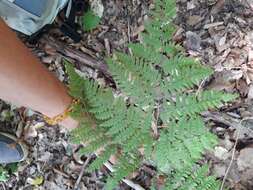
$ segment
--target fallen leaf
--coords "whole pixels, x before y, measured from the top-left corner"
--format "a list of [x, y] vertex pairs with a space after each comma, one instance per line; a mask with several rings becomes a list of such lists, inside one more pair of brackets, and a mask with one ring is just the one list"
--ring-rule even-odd
[[193, 16], [189, 16], [187, 22], [188, 25], [193, 26], [197, 24], [203, 20], [203, 17], [196, 15], [191, 15]]
[[27, 179], [27, 181], [28, 183], [32, 185], [37, 186], [41, 185], [43, 183], [44, 179], [42, 176], [39, 176], [34, 179], [30, 178]]
[[238, 82], [237, 80], [236, 87], [237, 88], [239, 92], [242, 97], [246, 97], [249, 91], [249, 87], [244, 79], [240, 79]]

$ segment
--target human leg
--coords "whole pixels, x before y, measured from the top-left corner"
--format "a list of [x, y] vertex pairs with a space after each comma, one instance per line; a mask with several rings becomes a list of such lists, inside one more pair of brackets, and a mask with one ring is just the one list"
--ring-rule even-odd
[[[4, 22], [0, 19], [0, 98], [11, 103], [28, 107], [49, 117], [53, 117], [63, 112], [71, 104], [71, 97], [68, 95], [67, 90], [64, 85], [53, 76], [38, 60], [19, 40], [16, 36], [14, 32], [10, 30]], [[61, 124], [68, 128], [75, 128], [78, 124], [76, 121], [69, 117], [62, 122]]]

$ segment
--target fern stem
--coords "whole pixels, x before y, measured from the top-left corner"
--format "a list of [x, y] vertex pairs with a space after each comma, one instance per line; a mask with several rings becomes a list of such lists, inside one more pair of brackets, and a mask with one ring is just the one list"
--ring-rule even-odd
[[[130, 187], [134, 189], [135, 190], [145, 190], [143, 187], [137, 184], [136, 184], [130, 180], [126, 179], [122, 179], [122, 181]], [[114, 172], [114, 170], [112, 164], [108, 163], [110, 162], [105, 162], [104, 165], [110, 172]]]

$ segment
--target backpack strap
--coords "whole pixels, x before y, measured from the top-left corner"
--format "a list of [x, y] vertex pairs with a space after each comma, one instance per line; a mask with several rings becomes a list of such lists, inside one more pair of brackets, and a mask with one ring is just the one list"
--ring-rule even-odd
[[67, 36], [68, 36], [76, 42], [76, 43], [80, 41], [81, 40], [81, 36], [80, 35], [77, 31], [78, 27], [75, 21], [77, 15], [79, 16], [83, 14], [83, 12], [87, 10], [88, 8], [88, 3], [83, 0], [74, 0], [71, 2], [72, 4], [70, 11], [68, 11], [68, 7], [67, 6], [65, 11], [66, 13], [69, 12], [69, 15], [65, 17], [65, 18], [62, 25], [61, 24], [60, 30]]
[[[69, 37], [76, 43], [80, 42], [81, 38], [80, 34], [77, 32], [78, 28], [78, 26], [75, 22], [76, 18], [76, 16], [81, 16], [84, 12], [88, 10], [89, 5], [87, 1], [81, 0], [70, 0], [68, 6], [66, 6], [63, 10], [64, 16], [59, 16], [62, 22], [60, 25], [60, 31], [65, 35]], [[28, 41], [31, 43], [36, 43], [36, 41], [38, 41], [41, 36], [52, 28], [52, 24], [47, 24], [41, 29], [29, 37]]]

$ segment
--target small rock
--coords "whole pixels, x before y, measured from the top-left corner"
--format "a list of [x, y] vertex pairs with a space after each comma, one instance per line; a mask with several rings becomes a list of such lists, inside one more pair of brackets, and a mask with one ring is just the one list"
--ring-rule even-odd
[[42, 156], [38, 158], [38, 161], [41, 161], [47, 163], [50, 159], [52, 156], [53, 155], [49, 152], [47, 151], [45, 152], [44, 152]]
[[217, 127], [216, 130], [218, 132], [224, 132], [225, 130], [225, 128], [219, 127]]
[[226, 166], [224, 165], [214, 165], [214, 168], [213, 168], [215, 175], [219, 178], [221, 178], [225, 176], [226, 168]]
[[244, 183], [246, 187], [252, 187], [249, 189], [252, 189], [253, 185], [253, 169], [248, 169], [250, 170], [246, 170], [244, 173], [243, 171], [240, 177], [241, 177], [241, 182], [243, 185]]
[[80, 184], [80, 190], [88, 190], [88, 189], [84, 184], [82, 181]]
[[186, 45], [188, 50], [192, 50], [197, 51], [201, 49], [200, 43], [201, 45], [201, 39], [199, 35], [193, 32], [189, 31], [187, 31], [186, 34]]
[[196, 6], [194, 1], [189, 1], [191, 2], [187, 2], [187, 10], [190, 10], [195, 8]]
[[248, 129], [249, 133], [251, 133], [251, 131], [253, 128], [253, 119], [251, 118], [246, 119], [246, 118], [242, 121], [244, 122], [241, 122], [244, 128]]
[[214, 153], [215, 157], [216, 157], [221, 160], [225, 160], [229, 157], [228, 150], [223, 147], [219, 146], [217, 147], [215, 147]]
[[24, 133], [25, 139], [34, 138], [38, 136], [38, 134], [36, 128], [35, 129], [34, 125], [27, 124], [25, 127], [25, 135]]
[[48, 181], [47, 180], [44, 184], [44, 189], [47, 190], [64, 190], [61, 188], [57, 185], [56, 184], [56, 183]]
[[91, 3], [91, 9], [95, 14], [101, 18], [102, 17], [104, 12], [104, 8], [103, 4], [101, 0], [93, 0], [89, 2]]
[[36, 166], [32, 165], [29, 169], [29, 173], [30, 175], [34, 175], [35, 174], [37, 170]]
[[242, 77], [243, 73], [241, 72], [234, 72], [230, 70], [224, 70], [220, 72], [216, 72], [213, 76], [214, 76], [214, 79], [210, 84], [208, 88], [209, 88], [213, 90], [218, 90], [216, 91], [224, 90], [228, 92], [232, 91], [234, 88], [236, 84], [235, 81], [239, 79], [238, 78]]
[[223, 140], [221, 140], [221, 145], [225, 147], [227, 150], [231, 150], [232, 149], [234, 144], [232, 143], [234, 142], [231, 142], [228, 135], [225, 135], [225, 139]]
[[36, 114], [33, 110], [27, 108], [25, 112], [25, 116], [30, 117]]
[[234, 139], [238, 138], [239, 140], [247, 138], [253, 138], [253, 135], [248, 128], [244, 127], [241, 127], [240, 130], [236, 129], [232, 137]]
[[237, 162], [239, 171], [242, 171], [248, 169], [253, 168], [253, 148], [246, 148], [240, 151], [240, 155], [238, 157]]

